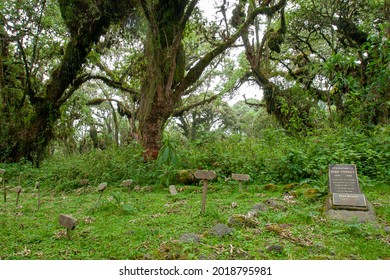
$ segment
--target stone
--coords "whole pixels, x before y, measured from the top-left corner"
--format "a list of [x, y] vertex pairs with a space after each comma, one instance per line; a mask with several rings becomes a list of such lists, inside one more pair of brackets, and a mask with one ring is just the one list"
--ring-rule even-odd
[[72, 216], [68, 215], [60, 214], [59, 217], [59, 224], [63, 227], [70, 230], [74, 230], [76, 226], [76, 221]]
[[180, 238], [180, 242], [187, 243], [198, 243], [200, 240], [201, 239], [199, 235], [197, 234], [190, 233], [187, 233], [183, 234]]
[[219, 236], [220, 237], [231, 234], [234, 230], [235, 229], [231, 228], [224, 224], [216, 224], [214, 227], [209, 230], [209, 233], [213, 235]]
[[283, 249], [284, 249], [283, 246], [276, 244], [277, 245], [272, 245], [268, 247], [267, 246], [267, 251], [269, 252], [282, 253]]
[[211, 180], [215, 178], [216, 177], [216, 173], [213, 171], [201, 170], [197, 170], [194, 174], [195, 178], [205, 180]]
[[384, 230], [386, 233], [390, 233], [390, 226], [386, 226], [385, 225]]
[[177, 191], [175, 186], [174, 185], [170, 185], [169, 188], [170, 194], [173, 196], [177, 195]]
[[326, 206], [326, 215], [331, 219], [333, 219], [347, 222], [351, 222], [356, 221], [360, 223], [370, 222], [374, 222], [376, 219], [376, 217], [373, 205], [369, 202], [367, 201], [367, 210], [361, 211], [363, 210], [358, 210], [338, 209], [334, 209], [332, 204], [332, 200], [331, 196], [329, 196], [326, 201], [327, 201]]
[[252, 216], [250, 216], [239, 214], [233, 214], [228, 220], [227, 225], [233, 227], [241, 227], [256, 228], [258, 225], [259, 224], [256, 218]]
[[0, 169], [0, 174], [4, 174], [5, 173], [5, 169]]

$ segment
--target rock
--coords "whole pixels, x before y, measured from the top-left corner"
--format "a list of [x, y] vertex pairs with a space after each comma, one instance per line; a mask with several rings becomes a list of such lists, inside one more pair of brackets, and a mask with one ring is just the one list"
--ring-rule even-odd
[[266, 201], [266, 205], [267, 205], [272, 208], [277, 209], [281, 209], [279, 210], [286, 211], [287, 209], [287, 207], [278, 202], [274, 199], [269, 199], [267, 200]]
[[245, 227], [254, 228], [258, 226], [258, 222], [256, 218], [250, 216], [239, 214], [233, 214], [228, 220], [228, 225], [230, 226], [237, 227]]
[[278, 253], [282, 253], [284, 248], [282, 248], [284, 247], [278, 244], [275, 245], [272, 245], [268, 247], [267, 246], [267, 251], [270, 252]]
[[264, 186], [264, 189], [270, 191], [275, 191], [277, 190], [277, 186], [274, 184], [268, 184]]
[[209, 232], [210, 234], [215, 235], [220, 237], [231, 234], [234, 230], [235, 229], [231, 228], [224, 224], [218, 224], [209, 230]]
[[253, 208], [255, 210], [260, 211], [258, 212], [262, 211], [266, 211], [267, 209], [267, 205], [266, 205], [263, 203], [258, 203], [254, 205]]
[[326, 208], [326, 214], [328, 218], [337, 220], [342, 221], [348, 222], [352, 221], [356, 221], [360, 223], [370, 222], [374, 222], [376, 221], [376, 217], [375, 212], [373, 205], [369, 202], [367, 202], [368, 210], [369, 211], [356, 211], [348, 210], [332, 209], [332, 205], [331, 198], [330, 195], [326, 200], [325, 206]]
[[231, 207], [233, 208], [237, 208], [238, 204], [236, 202], [232, 202]]
[[386, 226], [385, 225], [384, 230], [386, 233], [390, 233], [390, 226]]
[[194, 176], [194, 171], [192, 170], [178, 170], [176, 176], [177, 181], [179, 184], [183, 184], [185, 185], [189, 184], [193, 184], [197, 181]]
[[190, 233], [186, 233], [184, 234], [180, 237], [180, 241], [186, 243], [198, 243], [200, 240], [200, 236], [197, 234]]

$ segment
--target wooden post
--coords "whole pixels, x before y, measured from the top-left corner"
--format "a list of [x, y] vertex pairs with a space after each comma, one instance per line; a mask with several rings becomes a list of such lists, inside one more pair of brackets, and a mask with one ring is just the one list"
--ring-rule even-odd
[[21, 186], [18, 186], [14, 188], [14, 190], [17, 194], [16, 205], [17, 208], [18, 205], [20, 193], [22, 192], [22, 190]]
[[245, 174], [239, 174], [233, 173], [232, 175], [232, 179], [238, 181], [239, 183], [239, 190], [241, 193], [242, 189], [242, 181], [248, 181], [250, 179], [249, 175]]
[[38, 211], [40, 208], [40, 183], [37, 181], [35, 184], [35, 188], [37, 189], [38, 193], [38, 202], [37, 200]]
[[129, 180], [125, 180], [122, 182], [122, 186], [127, 187], [128, 187], [128, 191], [130, 194], [131, 190], [131, 186], [133, 182], [133, 180], [131, 179], [127, 179]]
[[67, 239], [69, 239], [70, 241], [71, 237], [70, 234], [71, 230], [74, 230], [76, 226], [76, 222], [74, 218], [72, 216], [68, 215], [60, 214], [59, 217], [59, 224], [64, 227], [66, 228], [67, 234]]
[[99, 197], [96, 203], [95, 208], [95, 210], [102, 196], [103, 192], [106, 188], [107, 187], [107, 183], [105, 182], [100, 184], [99, 185], [97, 189], [97, 191], [101, 192], [100, 193]]
[[0, 169], [1, 179], [0, 183], [2, 180], [3, 184], [4, 198], [4, 202], [6, 202], [6, 197], [7, 199], [6, 194], [5, 180], [4, 177], [5, 169]]
[[205, 213], [206, 203], [207, 190], [208, 184], [208, 180], [211, 180], [215, 178], [216, 177], [216, 173], [213, 171], [201, 170], [197, 170], [194, 174], [195, 178], [203, 180], [202, 198], [202, 202], [201, 213]]

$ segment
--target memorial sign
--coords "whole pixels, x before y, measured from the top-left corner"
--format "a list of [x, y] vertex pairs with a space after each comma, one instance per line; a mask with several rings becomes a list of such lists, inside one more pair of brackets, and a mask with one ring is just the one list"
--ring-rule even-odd
[[208, 180], [211, 180], [215, 178], [216, 177], [216, 173], [213, 171], [201, 170], [197, 170], [194, 174], [195, 178], [203, 180], [203, 184], [202, 195], [202, 204], [201, 213], [205, 213], [206, 199], [207, 194]]
[[375, 220], [375, 216], [373, 208], [368, 202], [359, 185], [356, 167], [354, 164], [331, 164], [329, 167], [329, 187], [330, 195], [327, 200], [327, 212], [328, 216], [335, 219], [348, 221], [356, 218], [362, 222]]
[[62, 227], [66, 228], [67, 232], [67, 238], [70, 239], [70, 231], [75, 229], [76, 225], [76, 221], [75, 220], [72, 216], [61, 214], [60, 213], [59, 219], [59, 223]]
[[359, 186], [356, 168], [356, 165], [350, 164], [351, 165], [343, 164], [330, 164], [329, 167], [329, 188], [331, 193], [362, 193]]
[[127, 187], [128, 187], [128, 191], [130, 194], [131, 190], [131, 186], [133, 182], [133, 180], [131, 179], [126, 180], [122, 181], [122, 186]]
[[242, 181], [248, 181], [250, 178], [250, 176], [246, 174], [241, 174], [233, 173], [232, 175], [232, 179], [238, 181], [239, 183], [239, 190], [242, 191]]

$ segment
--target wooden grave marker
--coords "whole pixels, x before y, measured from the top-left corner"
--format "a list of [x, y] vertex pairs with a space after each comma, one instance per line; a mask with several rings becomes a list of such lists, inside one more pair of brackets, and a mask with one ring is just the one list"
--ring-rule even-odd
[[81, 179], [80, 182], [80, 184], [83, 188], [84, 196], [86, 193], [86, 188], [89, 182], [89, 180], [87, 179]]
[[41, 205], [40, 200], [40, 182], [37, 181], [35, 184], [35, 188], [37, 189], [38, 195], [38, 203], [37, 201], [38, 211], [40, 208], [40, 203]]
[[128, 187], [128, 191], [130, 194], [131, 190], [131, 186], [133, 182], [133, 180], [131, 179], [126, 180], [122, 181], [122, 186], [127, 187]]
[[232, 175], [232, 179], [238, 181], [239, 185], [239, 190], [242, 191], [242, 181], [248, 181], [250, 178], [250, 176], [246, 174], [241, 174], [233, 173]]
[[215, 178], [216, 177], [216, 173], [214, 171], [202, 170], [197, 170], [194, 174], [195, 178], [203, 180], [202, 198], [202, 202], [201, 213], [205, 213], [206, 199], [207, 194], [208, 180], [211, 180]]
[[22, 192], [22, 188], [21, 186], [17, 186], [12, 190], [17, 193], [16, 206], [18, 206], [20, 193]]
[[6, 188], [5, 184], [4, 173], [7, 171], [4, 169], [0, 169], [1, 180], [3, 183], [3, 188], [4, 198], [4, 202], [6, 202], [6, 197], [7, 199], [6, 194]]
[[104, 191], [107, 187], [107, 183], [105, 182], [100, 184], [99, 185], [97, 189], [98, 192], [100, 192], [100, 194], [95, 206], [95, 208], [96, 208], [101, 198]]
[[71, 240], [70, 231], [75, 229], [76, 225], [76, 221], [72, 216], [68, 215], [60, 214], [59, 217], [59, 223], [62, 227], [66, 228], [67, 234], [67, 239]]

